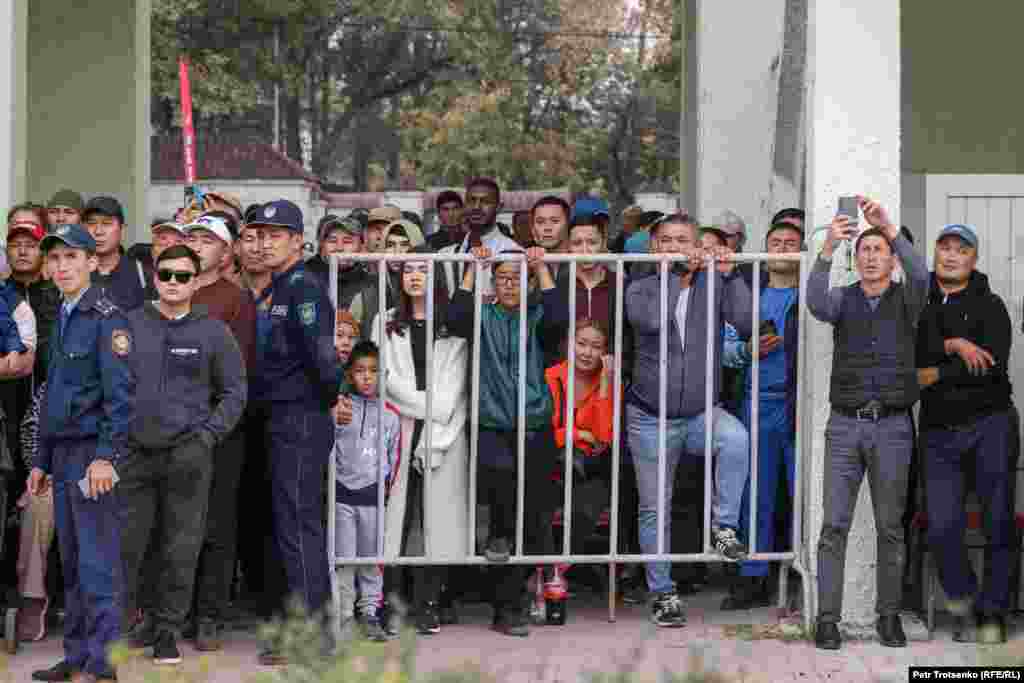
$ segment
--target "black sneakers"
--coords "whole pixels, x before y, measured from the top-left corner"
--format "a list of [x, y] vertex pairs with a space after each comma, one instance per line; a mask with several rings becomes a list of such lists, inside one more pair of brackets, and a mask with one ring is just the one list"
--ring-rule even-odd
[[677, 593], [671, 592], [657, 595], [651, 603], [651, 618], [653, 623], [659, 627], [678, 628], [687, 624], [682, 602]]
[[424, 635], [430, 635], [440, 633], [441, 629], [441, 623], [437, 603], [431, 602], [426, 602], [421, 605], [417, 618], [417, 632]]
[[815, 632], [815, 644], [818, 649], [829, 650], [839, 650], [841, 646], [842, 640], [837, 624], [833, 622], [823, 622], [819, 621], [816, 625]]
[[729, 527], [722, 527], [713, 530], [712, 535], [715, 549], [721, 555], [727, 559], [733, 561], [738, 561], [744, 559], [747, 555], [747, 549], [738, 539], [735, 530]]
[[487, 560], [494, 563], [504, 563], [509, 561], [511, 554], [510, 544], [506, 538], [493, 538], [489, 540], [484, 553]]
[[176, 665], [181, 663], [182, 659], [181, 654], [177, 647], [174, 634], [169, 631], [160, 631], [153, 646], [153, 659], [155, 664], [160, 665]]

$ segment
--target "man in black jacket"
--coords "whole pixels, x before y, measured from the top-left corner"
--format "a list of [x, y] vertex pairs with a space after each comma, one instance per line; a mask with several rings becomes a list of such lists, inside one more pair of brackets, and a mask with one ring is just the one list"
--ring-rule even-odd
[[[318, 253], [306, 262], [306, 268], [321, 281], [325, 290], [329, 292], [330, 286], [330, 271], [329, 256], [334, 254], [359, 253], [364, 252], [364, 229], [359, 221], [351, 217], [341, 218], [329, 213], [320, 222], [318, 233], [319, 246]], [[366, 286], [376, 283], [376, 278], [360, 263], [353, 261], [340, 261], [338, 271], [336, 306], [340, 309], [348, 309], [352, 301]]]
[[176, 643], [190, 605], [198, 555], [203, 541], [215, 446], [233, 430], [244, 410], [247, 391], [245, 367], [239, 347], [226, 325], [191, 305], [200, 265], [199, 257], [185, 245], [176, 245], [162, 252], [156, 261], [156, 284], [159, 300], [129, 314], [130, 331], [117, 351], [125, 356], [136, 382], [130, 439], [132, 452], [120, 465], [121, 484], [119, 488], [123, 516], [121, 547], [129, 604], [136, 590], [141, 565], [151, 536], [159, 544], [154, 550], [161, 572], [150, 600], [154, 607], [155, 639], [135, 644], [153, 647], [154, 661], [159, 664], [178, 664], [182, 659]]
[[[1010, 383], [1007, 373], [1011, 343], [1011, 321], [1002, 299], [990, 290], [987, 277], [976, 270], [979, 243], [976, 233], [966, 225], [947, 225], [938, 235], [929, 298], [918, 330], [916, 355], [922, 403], [920, 415], [924, 461], [929, 544], [935, 556], [939, 578], [957, 622], [953, 640], [964, 640], [967, 620], [973, 607], [978, 624], [978, 642], [1001, 643], [1006, 641], [1005, 614], [1010, 606], [1010, 581], [1015, 541], [1012, 447], [1015, 437]], [[969, 564], [964, 539], [966, 516], [964, 508], [966, 470], [972, 470], [975, 491], [984, 508], [986, 547], [984, 582], [981, 588]]]

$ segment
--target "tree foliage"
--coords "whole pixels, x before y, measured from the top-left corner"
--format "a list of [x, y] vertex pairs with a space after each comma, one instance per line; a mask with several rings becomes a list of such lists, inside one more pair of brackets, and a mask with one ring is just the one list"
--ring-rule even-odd
[[280, 137], [285, 150], [327, 181], [349, 176], [358, 190], [370, 185], [371, 168], [386, 168], [390, 184], [399, 184], [401, 175], [421, 187], [457, 184], [477, 173], [494, 174], [508, 187], [564, 186], [607, 193], [615, 203], [627, 202], [640, 186], [672, 183], [678, 169], [679, 55], [681, 33], [671, 0], [243, 0], [154, 0], [153, 25], [154, 125], [162, 131], [178, 126], [177, 56], [188, 53], [193, 65], [193, 96], [199, 134], [244, 134], [272, 140], [275, 86], [280, 95]]

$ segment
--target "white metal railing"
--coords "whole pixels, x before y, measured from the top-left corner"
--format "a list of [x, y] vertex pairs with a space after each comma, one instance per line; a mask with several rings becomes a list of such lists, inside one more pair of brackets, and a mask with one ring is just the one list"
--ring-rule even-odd
[[[507, 563], [515, 565], [541, 565], [557, 563], [607, 564], [609, 568], [609, 620], [615, 621], [615, 565], [657, 561], [680, 562], [727, 562], [711, 549], [712, 462], [716, 376], [715, 351], [721, 322], [715, 312], [715, 276], [707, 279], [708, 308], [705, 407], [703, 549], [701, 553], [666, 553], [664, 533], [666, 508], [666, 444], [668, 324], [668, 276], [671, 263], [686, 258], [678, 254], [606, 254], [584, 255], [546, 254], [545, 263], [567, 263], [569, 268], [568, 373], [565, 422], [564, 497], [562, 508], [563, 553], [554, 555], [526, 555], [523, 551], [524, 522], [526, 385], [528, 268], [520, 267], [519, 351], [515, 552]], [[575, 430], [575, 369], [576, 269], [579, 262], [615, 264], [614, 343], [613, 431], [608, 554], [571, 554], [574, 434]], [[618, 514], [622, 409], [622, 362], [625, 278], [624, 263], [653, 263], [659, 265], [660, 347], [658, 450], [657, 554], [622, 554], [618, 553], [619, 518]], [[423, 504], [424, 556], [385, 557], [385, 494], [384, 458], [379, 458], [378, 483], [378, 532], [376, 557], [337, 558], [335, 548], [335, 460], [331, 456], [328, 477], [328, 549], [333, 587], [337, 566], [374, 565], [492, 565], [487, 559], [476, 554], [476, 496], [479, 426], [479, 378], [483, 263], [470, 254], [340, 254], [330, 257], [329, 294], [336, 308], [339, 260], [378, 263], [378, 339], [385, 340], [388, 262], [411, 261], [428, 263], [426, 309], [426, 400], [423, 435], [426, 452], [430, 454], [432, 437], [435, 268], [438, 263], [467, 262], [474, 268], [474, 326], [471, 344], [471, 395], [468, 523], [468, 556], [436, 558], [430, 546], [430, 505]], [[781, 562], [790, 565], [801, 576], [804, 626], [810, 628], [814, 595], [802, 557], [803, 492], [803, 459], [809, 446], [802, 429], [806, 413], [804, 383], [809, 371], [805, 341], [807, 328], [806, 287], [813, 259], [807, 254], [738, 253], [731, 256], [733, 263], [752, 263], [752, 339], [758, 339], [760, 322], [760, 270], [762, 261], [779, 260], [800, 262], [798, 329], [797, 397], [791, 550], [783, 552], [749, 554], [748, 560]], [[748, 548], [757, 548], [757, 483], [759, 412], [759, 353], [751, 353], [750, 490]], [[387, 401], [385, 354], [379, 355], [378, 453], [384, 453], [383, 407]], [[779, 606], [786, 604], [787, 572], [779, 571]], [[489, 262], [526, 261], [524, 253], [494, 255]], [[430, 476], [423, 476], [423, 501], [430, 501]], [[714, 272], [715, 260], [708, 256], [705, 272]], [[338, 591], [334, 588], [334, 615], [338, 615]]]

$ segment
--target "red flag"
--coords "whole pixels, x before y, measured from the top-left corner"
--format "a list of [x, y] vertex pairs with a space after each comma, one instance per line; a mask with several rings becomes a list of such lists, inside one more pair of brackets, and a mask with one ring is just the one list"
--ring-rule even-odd
[[186, 186], [194, 185], [196, 180], [196, 167], [195, 144], [191, 93], [189, 75], [189, 59], [182, 55], [179, 59], [180, 97], [183, 121], [182, 125], [183, 133], [183, 152], [185, 179]]

